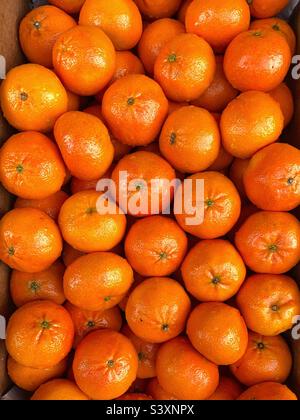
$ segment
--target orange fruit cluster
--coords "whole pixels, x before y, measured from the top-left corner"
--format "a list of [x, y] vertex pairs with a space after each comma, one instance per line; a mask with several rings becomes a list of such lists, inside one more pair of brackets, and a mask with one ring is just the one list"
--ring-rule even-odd
[[[275, 16], [287, 5], [287, 0], [49, 0], [50, 5], [38, 7], [26, 15], [20, 25], [20, 43], [28, 62], [9, 71], [1, 86], [0, 102], [5, 118], [18, 132], [7, 140], [0, 150], [0, 182], [16, 198], [14, 208], [0, 219], [0, 259], [11, 268], [11, 296], [16, 308], [7, 327], [8, 373], [15, 384], [32, 393], [31, 400], [184, 400], [293, 400], [298, 398], [286, 384], [292, 365], [291, 352], [282, 334], [292, 328], [295, 317], [300, 314], [300, 290], [290, 271], [300, 262], [300, 224], [295, 212], [300, 203], [300, 150], [279, 140], [293, 116], [293, 98], [285, 81], [295, 49], [295, 34], [288, 24]], [[109, 196], [99, 190], [99, 182], [114, 184], [116, 194]], [[179, 213], [172, 209], [176, 200], [191, 204], [194, 213], [184, 206]], [[171, 183], [176, 179], [193, 186], [187, 191]], [[187, 222], [196, 212], [202, 210], [202, 219], [195, 224]], [[106, 213], [99, 210], [99, 200], [115, 211]], [[130, 205], [134, 199], [141, 205], [136, 213]], [[203, 187], [200, 202], [197, 191], [198, 181]], [[126, 187], [119, 176], [127, 173]]]

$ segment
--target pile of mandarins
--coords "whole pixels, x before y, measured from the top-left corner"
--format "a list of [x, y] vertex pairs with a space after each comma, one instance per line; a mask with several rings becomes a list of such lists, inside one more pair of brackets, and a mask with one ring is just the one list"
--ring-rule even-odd
[[[62, 399], [193, 400], [250, 399], [292, 400], [298, 398], [285, 384], [292, 367], [290, 348], [281, 334], [291, 329], [300, 310], [300, 291], [290, 272], [300, 261], [300, 226], [295, 211], [300, 203], [300, 150], [278, 140], [293, 116], [292, 93], [284, 82], [295, 50], [295, 36], [289, 24], [275, 16], [287, 5], [288, 0], [50, 0], [51, 5], [37, 8], [26, 15], [20, 25], [20, 44], [29, 63], [11, 69], [1, 87], [1, 105], [5, 118], [19, 132], [7, 140], [0, 150], [0, 181], [16, 198], [15, 207], [0, 220], [0, 259], [11, 268], [11, 295], [16, 308], [7, 327], [8, 372], [14, 384], [33, 393], [32, 400]], [[163, 200], [163, 186], [159, 184], [159, 215], [151, 211], [151, 180], [176, 179], [204, 180], [204, 221], [195, 225], [187, 223], [188, 212], [166, 215], [164, 211], [182, 191], [170, 187], [168, 203]], [[128, 193], [128, 200], [148, 186], [149, 203], [139, 214], [125, 214], [121, 208], [113, 214], [97, 212], [97, 201], [103, 193], [96, 190], [98, 180], [110, 178], [121, 192], [119, 174], [126, 170], [130, 181], [141, 180]], [[197, 202], [194, 188], [191, 202]]]

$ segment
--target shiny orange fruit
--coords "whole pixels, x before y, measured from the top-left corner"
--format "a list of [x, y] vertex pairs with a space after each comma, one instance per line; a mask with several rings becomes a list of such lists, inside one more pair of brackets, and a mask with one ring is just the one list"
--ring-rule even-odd
[[156, 366], [155, 368], [157, 352], [159, 348], [159, 344], [151, 343], [145, 341], [141, 339], [133, 333], [130, 329], [128, 325], [125, 325], [122, 330], [123, 334], [130, 339], [136, 350], [138, 355], [139, 364], [137, 373], [137, 377], [142, 379], [146, 378], [151, 378], [156, 377]]
[[296, 148], [290, 145], [283, 143], [277, 143], [266, 147], [258, 152], [252, 157], [244, 174], [244, 184], [247, 196], [257, 207], [263, 210], [278, 211], [290, 211], [300, 205], [300, 151]]
[[12, 126], [21, 131], [34, 131], [49, 132], [53, 127], [57, 118], [67, 111], [68, 103], [68, 98], [66, 90], [54, 72], [44, 67], [37, 64], [25, 64], [14, 68], [7, 73], [6, 78], [2, 83], [0, 96], [1, 102], [1, 108], [6, 119]]
[[231, 243], [227, 241], [219, 239], [207, 240], [201, 241], [190, 250], [181, 267], [181, 271], [185, 286], [190, 293], [198, 300], [203, 302], [208, 301], [226, 301], [236, 294], [244, 281], [246, 276], [246, 267], [240, 255]]
[[194, 33], [199, 36], [204, 38], [217, 52], [221, 52], [225, 50], [229, 43], [240, 33], [248, 30], [250, 23], [250, 10], [246, 0], [225, 0], [221, 2], [217, 0], [193, 0], [186, 12], [185, 21], [187, 32]]
[[267, 336], [275, 336], [290, 329], [293, 325], [295, 316], [300, 313], [300, 291], [295, 281], [290, 277], [282, 275], [259, 274], [250, 276], [243, 285], [237, 296], [237, 303], [249, 329], [259, 334]]
[[71, 350], [74, 334], [74, 327], [70, 316], [66, 310], [62, 306], [50, 301], [36, 301], [28, 303], [15, 311], [11, 317], [7, 327], [6, 346], [9, 354], [15, 361], [25, 366], [36, 368], [49, 368], [55, 366], [65, 358]]
[[128, 260], [131, 265], [136, 272], [145, 277], [158, 276], [167, 276], [175, 272], [179, 267], [187, 251], [187, 238], [183, 230], [179, 227], [175, 221], [169, 218], [161, 216], [153, 216], [140, 220], [133, 224], [128, 233], [125, 242], [125, 253]]
[[190, 311], [190, 299], [181, 285], [173, 279], [161, 277], [154, 277], [144, 281], [135, 288], [130, 295], [126, 307], [126, 319], [131, 330], [140, 338], [148, 342], [155, 343], [161, 343], [169, 340], [179, 335], [184, 329], [186, 320]]
[[196, 350], [209, 360], [217, 365], [229, 365], [238, 361], [246, 352], [248, 341], [248, 333], [246, 323], [238, 310], [226, 304], [218, 302], [207, 302], [199, 305], [191, 312], [187, 324], [187, 334], [192, 344]]
[[287, 379], [290, 373], [292, 366], [292, 358], [291, 353], [287, 344], [282, 336], [267, 337], [250, 331], [247, 351], [240, 360], [235, 363], [230, 367], [231, 371], [240, 382], [248, 386], [250, 386], [264, 382], [275, 382], [284, 383]]
[[251, 15], [257, 18], [265, 18], [272, 17], [276, 15], [280, 12], [288, 5], [289, 1], [287, 0], [247, 0], [247, 1], [250, 6]]
[[102, 177], [109, 168], [113, 160], [114, 154], [114, 149], [107, 129], [103, 123], [96, 117], [85, 112], [75, 111], [68, 112], [61, 116], [57, 121], [54, 128], [54, 135], [57, 143], [67, 167], [72, 175], [80, 179], [90, 181]]
[[247, 266], [255, 272], [260, 273], [281, 274], [287, 272], [295, 266], [300, 260], [300, 225], [298, 220], [292, 214], [281, 212], [272, 212], [262, 211], [254, 214], [249, 217], [240, 228], [236, 234], [235, 239], [235, 243]]
[[41, 133], [28, 131], [30, 132], [19, 133], [10, 137], [2, 147], [0, 151], [0, 179], [5, 188], [13, 194], [26, 199], [44, 199], [60, 190], [65, 180], [66, 174], [64, 163], [56, 146], [50, 139]]
[[[82, 191], [68, 198], [63, 205], [60, 212], [58, 222], [63, 237], [67, 243], [77, 250], [84, 252], [109, 251], [122, 241], [126, 229], [126, 218], [124, 214], [118, 207], [114, 208], [114, 214], [105, 214], [99, 210], [98, 201], [102, 197], [101, 193], [91, 190], [86, 191]], [[112, 201], [108, 200], [108, 205], [113, 205]]]
[[220, 148], [220, 134], [218, 126], [213, 116], [205, 109], [194, 106], [185, 106], [172, 113], [168, 118], [163, 126], [159, 141], [160, 150], [162, 154], [172, 165], [177, 170], [183, 173], [196, 173], [207, 169], [217, 158]]
[[117, 50], [128, 50], [134, 48], [140, 39], [143, 30], [142, 23], [142, 18], [138, 8], [133, 0], [115, 0], [112, 2], [105, 0], [86, 0], [80, 12], [79, 21], [79, 25], [87, 25], [96, 26], [102, 29], [111, 40]]
[[57, 220], [61, 207], [68, 197], [68, 194], [61, 190], [45, 198], [41, 199], [24, 199], [19, 197], [16, 199], [14, 207], [17, 208], [33, 208], [38, 209], [44, 212], [49, 216], [55, 220]]
[[220, 122], [223, 145], [227, 151], [237, 158], [246, 159], [262, 148], [278, 140], [284, 127], [284, 118], [279, 103], [268, 94], [263, 92], [255, 91], [249, 91], [243, 93], [231, 102], [228, 105], [222, 114]]
[[39, 387], [35, 392], [31, 398], [31, 400], [36, 401], [40, 400], [45, 401], [49, 400], [52, 401], [72, 401], [72, 400], [76, 401], [80, 400], [84, 401], [89, 399], [76, 385], [75, 383], [65, 379], [55, 379], [44, 384]]
[[270, 91], [280, 84], [286, 76], [290, 66], [291, 60], [291, 51], [288, 43], [284, 36], [270, 28], [263, 28], [243, 32], [236, 36], [229, 45], [225, 53], [224, 62], [224, 70], [227, 78], [233, 87], [241, 91], [255, 90], [262, 91]]
[[42, 211], [31, 208], [22, 208], [9, 211], [0, 221], [0, 259], [11, 268], [21, 271], [30, 273], [34, 273], [46, 270], [60, 257], [62, 250], [62, 239], [58, 227], [52, 219]]
[[285, 385], [283, 385], [273, 382], [263, 382], [265, 383], [258, 384], [251, 387], [243, 393], [237, 400], [260, 400], [264, 401], [269, 400], [297, 400], [297, 396]]
[[76, 382], [80, 389], [84, 392], [91, 398], [95, 400], [105, 400], [118, 398], [126, 392], [136, 378], [138, 366], [138, 357], [135, 348], [128, 338], [117, 332], [110, 330], [99, 330], [91, 333], [83, 339], [76, 350], [73, 365], [73, 369]]
[[180, 34], [167, 43], [161, 50], [156, 60], [154, 68], [154, 76], [163, 89], [168, 98], [174, 101], [189, 101], [196, 100], [209, 87], [213, 80], [216, 67], [216, 63], [213, 51], [209, 44], [204, 39], [192, 34]]
[[7, 362], [7, 368], [8, 374], [11, 380], [20, 388], [26, 391], [31, 392], [35, 391], [39, 387], [44, 383], [52, 379], [62, 377], [67, 369], [67, 359], [64, 359], [56, 365], [52, 367], [41, 369], [33, 368], [24, 366], [17, 362], [11, 357], [9, 355]]
[[238, 95], [238, 91], [232, 86], [226, 78], [223, 67], [223, 62], [224, 60], [223, 56], [216, 56], [216, 69], [213, 81], [210, 85], [201, 96], [191, 103], [195, 105], [206, 109], [211, 112], [222, 112], [231, 101]]
[[75, 26], [76, 26], [76, 21], [70, 16], [59, 8], [52, 6], [46, 5], [44, 6], [38, 7], [29, 12], [22, 20], [19, 27], [19, 36], [21, 47], [28, 60], [32, 63], [39, 64], [52, 69], [52, 49], [57, 39], [62, 33]]
[[[175, 203], [184, 203], [187, 208], [175, 213], [176, 220], [181, 227], [187, 232], [202, 239], [214, 239], [226, 235], [236, 223], [239, 218], [241, 209], [241, 201], [238, 193], [234, 185], [227, 177], [220, 173], [216, 172], [202, 172], [187, 178], [187, 180], [191, 180], [191, 188], [187, 188], [186, 190], [178, 189], [175, 195]], [[200, 191], [203, 185], [203, 195]], [[196, 182], [200, 181], [200, 186]]]
[[178, 337], [163, 344], [160, 348], [157, 357], [157, 361], [156, 365], [158, 382], [169, 394], [173, 395], [179, 399], [190, 400], [204, 400], [210, 397], [215, 391], [219, 383], [219, 376], [218, 367], [203, 357], [199, 352], [195, 350], [186, 338], [182, 337]]
[[98, 252], [85, 255], [75, 260], [71, 265], [67, 267], [64, 277], [64, 290], [66, 298], [74, 305], [80, 308], [91, 311], [102, 311], [113, 307], [119, 303], [132, 285], [133, 281], [133, 273], [131, 267], [125, 259], [115, 254], [111, 253]]
[[71, 91], [79, 95], [86, 96], [95, 95], [109, 82], [113, 75], [115, 66], [116, 55], [114, 47], [111, 41], [108, 37], [100, 28], [92, 26], [77, 26], [62, 34], [57, 40], [53, 48], [53, 65], [56, 72], [66, 87]]
[[186, 32], [183, 24], [174, 19], [165, 18], [157, 20], [151, 23], [145, 28], [138, 46], [138, 53], [146, 69], [149, 74], [153, 74], [155, 62], [162, 48], [171, 40], [176, 36], [180, 34]]
[[156, 153], [145, 151], [138, 151], [124, 157], [116, 164], [111, 177], [114, 183], [114, 187], [116, 191], [116, 200], [120, 207], [127, 213], [137, 217], [148, 216], [152, 214], [158, 214], [167, 211], [173, 199], [174, 193], [174, 183], [176, 176], [174, 169], [168, 162]]
[[121, 330], [122, 322], [122, 318], [120, 312], [120, 310], [117, 306], [109, 309], [98, 311], [90, 311], [79, 308], [73, 305], [68, 301], [65, 306], [71, 317], [75, 327], [74, 348], [76, 348], [81, 341], [86, 335], [95, 330], [102, 329], [109, 329], [117, 331]]
[[61, 262], [57, 261], [48, 269], [44, 271], [36, 273], [29, 273], [13, 270], [11, 275], [10, 284], [10, 290], [12, 299], [15, 305], [19, 307], [29, 302], [37, 300], [50, 300], [58, 304], [64, 304], [65, 298], [63, 288], [63, 276], [65, 268]]
[[159, 132], [168, 112], [168, 102], [159, 84], [153, 80], [143, 75], [128, 75], [113, 83], [106, 91], [103, 98], [102, 109], [103, 115], [110, 128], [113, 135], [120, 141], [128, 145], [135, 146], [146, 145], [154, 141]]

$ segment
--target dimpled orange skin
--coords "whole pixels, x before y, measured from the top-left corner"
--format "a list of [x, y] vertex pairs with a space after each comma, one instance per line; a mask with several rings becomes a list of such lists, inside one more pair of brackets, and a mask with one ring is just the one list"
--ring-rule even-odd
[[240, 228], [235, 236], [235, 243], [244, 261], [249, 268], [255, 272], [259, 273], [282, 274], [287, 272], [299, 262], [300, 258], [300, 228], [299, 221], [292, 214], [280, 212], [272, 212], [262, 211], [254, 214], [249, 217]]
[[161, 343], [169, 340], [179, 335], [184, 329], [186, 320], [190, 311], [190, 299], [181, 285], [173, 279], [161, 277], [154, 277], [144, 281], [134, 289], [129, 297], [126, 307], [126, 319], [131, 330], [140, 338], [151, 343]]
[[209, 360], [217, 365], [229, 365], [238, 361], [246, 352], [248, 341], [248, 334], [247, 327], [243, 318], [238, 310], [224, 303], [216, 302], [207, 302], [199, 305], [193, 310], [189, 317], [187, 324], [187, 334], [192, 344], [198, 352]]
[[231, 371], [240, 382], [248, 386], [250, 386], [264, 382], [269, 381], [284, 383], [287, 379], [290, 373], [292, 366], [292, 357], [288, 346], [282, 336], [266, 337], [256, 333], [249, 331], [249, 339], [247, 351], [242, 358], [230, 367]]
[[258, 207], [263, 210], [276, 211], [290, 211], [300, 205], [300, 153], [299, 149], [284, 143], [279, 143], [268, 146], [256, 153], [252, 158], [244, 174], [244, 184], [248, 198]]
[[76, 21], [70, 16], [58, 8], [46, 5], [37, 8], [29, 12], [23, 19], [20, 24], [19, 31], [19, 37], [21, 46], [24, 53], [29, 61], [50, 68], [52, 67], [52, 49], [56, 40], [60, 34], [73, 27], [76, 26]]
[[187, 32], [192, 33], [204, 38], [217, 52], [223, 52], [231, 41], [240, 33], [248, 30], [250, 23], [250, 11], [246, 1], [244, 0], [225, 0], [221, 2], [218, 0], [194, 0], [188, 8], [186, 14], [185, 21]]
[[46, 400], [55, 401], [79, 401], [90, 400], [77, 386], [74, 382], [64, 379], [55, 379], [40, 386], [35, 392], [31, 398], [31, 400], [37, 401], [41, 400], [42, 401], [48, 401]]
[[66, 200], [68, 198], [68, 194], [63, 191], [59, 191], [43, 199], [23, 199], [19, 197], [16, 199], [14, 207], [17, 208], [35, 208], [40, 210], [44, 212], [49, 216], [55, 220], [57, 220], [60, 209], [62, 205]]
[[66, 88], [79, 95], [88, 96], [97, 94], [109, 82], [113, 75], [115, 67], [116, 54], [112, 42], [100, 28], [91, 26], [77, 26], [62, 34], [57, 40], [53, 48], [53, 66]]
[[284, 127], [284, 118], [279, 103], [274, 100], [269, 94], [257, 91], [249, 91], [243, 93], [231, 102], [228, 105], [222, 114], [220, 123], [223, 145], [227, 151], [237, 158], [246, 159], [262, 148], [278, 140]]
[[37, 301], [28, 303], [15, 311], [8, 322], [6, 338], [6, 343], [7, 351], [14, 360], [25, 366], [36, 368], [49, 368], [54, 366], [60, 362], [67, 356], [71, 349], [74, 335], [74, 327], [70, 316], [66, 310], [61, 306], [49, 301]]
[[85, 0], [49, 0], [49, 3], [60, 8], [68, 13], [73, 14], [75, 14], [79, 12]]
[[123, 334], [128, 337], [134, 346], [137, 352], [139, 361], [139, 365], [137, 373], [137, 377], [143, 379], [151, 378], [156, 377], [156, 371], [155, 367], [156, 357], [159, 347], [159, 344], [149, 343], [141, 339], [134, 334], [126, 324], [122, 330]]
[[290, 0], [247, 0], [250, 5], [250, 9], [251, 13], [252, 16], [258, 18], [268, 18], [276, 15], [288, 5], [289, 1]]
[[110, 84], [119, 79], [129, 74], [144, 74], [145, 70], [143, 64], [139, 58], [130, 51], [116, 51], [116, 63], [115, 72], [111, 80]]
[[168, 393], [162, 388], [158, 382], [157, 378], [155, 377], [156, 378], [152, 378], [148, 384], [146, 389], [148, 394], [149, 394], [156, 400], [176, 400], [178, 399], [174, 396]]
[[[188, 224], [190, 218], [196, 217], [196, 213], [189, 214], [184, 211], [179, 214], [174, 214], [179, 225], [182, 229], [191, 234], [202, 239], [214, 239], [226, 235], [233, 227], [239, 218], [241, 210], [241, 201], [238, 193], [233, 183], [227, 177], [220, 173], [216, 172], [203, 172], [191, 176], [186, 179], [192, 180], [192, 194], [188, 193], [182, 193], [179, 189], [175, 195], [175, 200], [190, 203], [194, 206], [196, 205], [196, 181], [201, 179], [204, 183], [204, 221], [195, 225]], [[203, 206], [202, 196], [200, 195], [201, 204]]]
[[161, 86], [169, 99], [178, 102], [196, 100], [209, 87], [213, 80], [216, 68], [216, 63], [213, 51], [209, 44], [204, 39], [192, 34], [180, 34], [167, 43], [161, 50], [156, 60], [154, 68], [154, 74], [155, 78]]
[[108, 251], [117, 245], [122, 239], [125, 233], [126, 227], [126, 216], [117, 208], [117, 214], [99, 214], [97, 211], [97, 200], [101, 197], [101, 193], [91, 190], [87, 191], [82, 191], [68, 198], [63, 205], [60, 212], [58, 221], [63, 237], [71, 246], [79, 251], [85, 252]]
[[[112, 173], [111, 177], [115, 184], [116, 191], [117, 195], [116, 199], [121, 207], [128, 206], [128, 213], [138, 217], [160, 213], [168, 207], [173, 198], [174, 192], [174, 185], [170, 184], [176, 179], [176, 174], [172, 166], [164, 159], [160, 156], [154, 153], [145, 151], [140, 151], [126, 155], [118, 162]], [[122, 173], [127, 172], [127, 189], [124, 184], [124, 178], [120, 179]], [[138, 197], [140, 197], [140, 204], [138, 198]], [[155, 184], [152, 183], [155, 179]]]
[[54, 143], [47, 137], [39, 132], [30, 132], [19, 133], [10, 137], [2, 147], [0, 151], [0, 179], [4, 187], [13, 194], [26, 199], [43, 199], [59, 191], [63, 184], [66, 176], [65, 166], [58, 149]]
[[44, 271], [32, 274], [33, 273], [26, 273], [14, 270], [12, 272], [10, 282], [10, 288], [11, 296], [15, 305], [19, 307], [31, 301], [40, 300], [50, 300], [58, 304], [63, 304], [65, 300], [63, 289], [63, 276], [65, 268], [61, 262], [57, 261], [48, 269]]
[[1, 85], [1, 106], [4, 116], [12, 126], [21, 131], [32, 131], [49, 132], [53, 127], [56, 120], [62, 114], [67, 111], [68, 101], [66, 90], [54, 72], [42, 66], [35, 64], [25, 64], [14, 68], [7, 73], [6, 78]]
[[210, 397], [215, 391], [219, 383], [219, 376], [218, 367], [214, 364], [210, 362], [194, 349], [187, 339], [183, 337], [177, 337], [161, 346], [158, 353], [156, 366], [157, 372], [157, 379], [164, 390], [179, 399], [186, 400], [204, 400]]
[[[131, 151], [131, 147], [120, 142], [112, 136], [111, 132], [109, 131], [110, 138], [112, 143], [114, 147], [114, 161], [119, 161], [120, 159]], [[97, 105], [92, 105], [84, 110], [84, 112], [88, 113], [97, 117], [106, 125], [106, 123], [103, 117], [102, 113], [101, 106]], [[123, 53], [127, 53], [125, 52], [119, 52], [119, 54]], [[101, 101], [102, 103], [102, 98]]]
[[220, 134], [218, 126], [214, 118], [209, 112], [204, 109], [193, 106], [185, 106], [172, 113], [168, 118], [164, 125], [160, 136], [159, 143], [160, 150], [162, 154], [172, 165], [177, 170], [183, 173], [196, 173], [207, 169], [217, 158], [220, 148]]
[[144, 75], [128, 75], [113, 83], [106, 91], [103, 98], [102, 107], [103, 116], [108, 124], [114, 137], [123, 143], [132, 146], [136, 146], [147, 145], [155, 140], [167, 115], [168, 109], [168, 102], [161, 88], [158, 83]]
[[121, 315], [120, 310], [117, 306], [103, 311], [89, 311], [81, 309], [73, 305], [68, 301], [65, 306], [71, 317], [75, 328], [75, 332], [74, 343], [73, 347], [76, 348], [82, 339], [88, 334], [92, 331], [100, 329], [109, 329], [117, 331], [121, 330], [122, 323], [122, 319]]
[[57, 121], [54, 128], [54, 135], [66, 165], [71, 173], [71, 175], [83, 180], [91, 181], [101, 177], [109, 168], [113, 160], [114, 154], [114, 149], [107, 129], [103, 123], [96, 117], [85, 112], [75, 111], [68, 112], [61, 116]]
[[203, 302], [210, 301], [218, 301], [223, 302], [235, 295], [244, 281], [246, 276], [246, 268], [240, 255], [231, 243], [227, 241], [215, 239], [216, 240], [207, 240], [201, 241], [194, 247], [190, 250], [181, 267], [182, 276], [187, 290], [198, 300]]
[[225, 74], [232, 86], [241, 91], [255, 90], [262, 91], [269, 91], [273, 89], [281, 83], [282, 83], [289, 69], [291, 61], [291, 53], [289, 45], [283, 36], [272, 29], [264, 28], [263, 29], [249, 30], [238, 35], [229, 45], [225, 53], [224, 60], [224, 68]]
[[261, 274], [251, 276], [247, 279], [236, 297], [237, 304], [244, 318], [249, 329], [259, 334], [267, 336], [275, 336], [290, 329], [293, 325], [295, 316], [300, 312], [300, 294], [299, 289], [295, 281], [290, 277], [283, 275]]
[[62, 250], [62, 239], [58, 227], [52, 219], [40, 210], [28, 208], [22, 209], [14, 209], [5, 214], [0, 223], [0, 259], [11, 268], [30, 273], [36, 273], [47, 269], [60, 257]]
[[136, 5], [133, 0], [115, 0], [112, 2], [105, 0], [86, 0], [80, 12], [79, 21], [79, 25], [88, 25], [97, 26], [101, 28], [111, 40], [117, 50], [128, 50], [134, 48], [141, 36], [143, 28], [141, 15]]
[[208, 400], [218, 400], [220, 401], [235, 400], [242, 394], [243, 390], [242, 386], [233, 378], [225, 376], [220, 377], [220, 382], [218, 387], [215, 392]]
[[264, 28], [271, 28], [274, 30], [279, 32], [285, 36], [288, 43], [290, 47], [292, 55], [294, 55], [296, 47], [296, 36], [291, 26], [284, 20], [279, 18], [273, 17], [272, 18], [253, 20], [249, 28], [252, 30]]
[[232, 100], [238, 95], [238, 91], [229, 83], [225, 76], [223, 68], [223, 56], [216, 56], [216, 70], [213, 81], [205, 92], [198, 98], [192, 102], [193, 105], [201, 107], [206, 109], [211, 112], [222, 112], [231, 100]]
[[288, 86], [284, 83], [281, 83], [281, 84], [271, 91], [269, 93], [272, 97], [274, 99], [278, 102], [281, 108], [284, 118], [284, 126], [286, 127], [291, 121], [293, 117], [294, 113], [294, 101], [292, 93]]
[[25, 390], [29, 392], [33, 392], [41, 385], [49, 380], [63, 376], [67, 369], [67, 359], [62, 360], [61, 362], [54, 366], [49, 368], [42, 369], [38, 369], [24, 366], [20, 364], [13, 359], [9, 355], [7, 363], [7, 368], [8, 374], [11, 380], [20, 388]]
[[76, 382], [82, 391], [95, 400], [115, 399], [127, 392], [132, 383], [136, 378], [138, 366], [138, 359], [136, 351], [133, 345], [127, 337], [117, 332], [110, 330], [100, 330], [91, 333], [83, 339], [76, 350], [73, 365], [73, 369]]
[[134, 270], [144, 277], [157, 276], [167, 276], [175, 272], [179, 267], [186, 253], [188, 244], [186, 235], [183, 230], [179, 227], [175, 221], [169, 218], [161, 216], [152, 216], [138, 221], [132, 226], [127, 235], [125, 242], [125, 254]]
[[96, 311], [105, 310], [111, 308], [119, 303], [130, 288], [133, 282], [133, 272], [130, 266], [126, 260], [118, 255], [106, 252], [98, 252], [85, 255], [77, 259], [66, 269], [64, 277], [64, 290], [66, 298], [74, 305], [80, 308], [91, 311]]
[[251, 387], [243, 393], [237, 400], [260, 400], [264, 401], [269, 400], [267, 401], [274, 400], [298, 400], [296, 396], [286, 385], [282, 385], [275, 382], [263, 382], [265, 383], [258, 384]]
[[154, 0], [156, 1], [148, 0], [134, 0], [143, 15], [151, 19], [155, 18], [157, 19], [166, 17], [170, 17], [175, 14], [179, 7], [182, 0]]
[[171, 40], [176, 36], [180, 34], [185, 32], [185, 28], [183, 24], [174, 19], [164, 18], [155, 21], [151, 23], [145, 28], [140, 41], [138, 45], [138, 53], [146, 69], [149, 74], [153, 74], [155, 62], [162, 48]]

